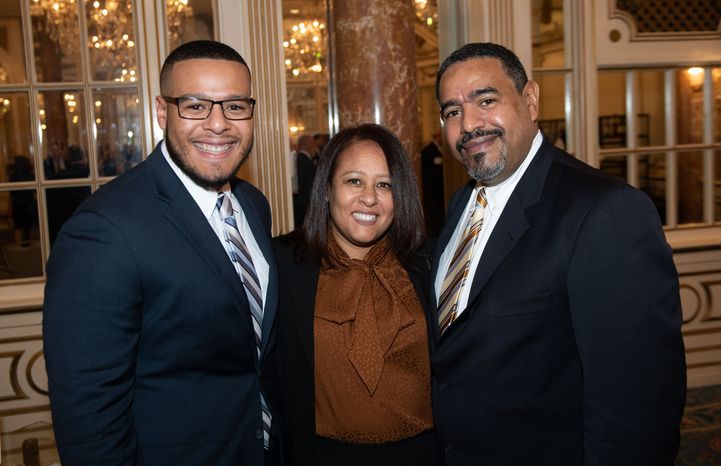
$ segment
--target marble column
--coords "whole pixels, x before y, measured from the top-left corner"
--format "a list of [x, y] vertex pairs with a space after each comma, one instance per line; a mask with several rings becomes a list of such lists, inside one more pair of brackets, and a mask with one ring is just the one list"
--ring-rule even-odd
[[394, 131], [407, 149], [417, 171], [419, 167], [418, 144], [419, 134], [415, 53], [415, 12], [412, 0], [329, 0], [331, 20], [331, 39], [333, 58], [333, 84], [335, 89], [339, 129], [350, 126], [368, 122], [380, 124]]

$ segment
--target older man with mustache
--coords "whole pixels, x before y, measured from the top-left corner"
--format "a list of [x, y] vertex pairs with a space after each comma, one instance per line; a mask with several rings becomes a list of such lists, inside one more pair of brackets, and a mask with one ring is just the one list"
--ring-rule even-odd
[[468, 44], [447, 57], [437, 75], [437, 94], [445, 134], [456, 158], [466, 167], [472, 180], [457, 192], [450, 203], [447, 223], [441, 233], [433, 264], [432, 309], [430, 316], [434, 414], [447, 466], [466, 465], [672, 465], [677, 451], [685, 388], [685, 369], [678, 278], [656, 209], [644, 193], [581, 162], [554, 147], [537, 128], [539, 86], [527, 77], [519, 59], [509, 50], [493, 43]]

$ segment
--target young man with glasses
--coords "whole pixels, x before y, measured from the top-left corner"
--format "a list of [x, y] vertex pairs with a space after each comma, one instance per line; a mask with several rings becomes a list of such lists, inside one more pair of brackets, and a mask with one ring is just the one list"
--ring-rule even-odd
[[242, 57], [232, 48], [214, 41], [197, 41], [184, 44], [170, 54], [161, 71], [161, 94], [155, 99], [157, 119], [166, 136], [144, 162], [100, 189], [68, 220], [57, 239], [49, 261], [44, 310], [45, 353], [56, 440], [63, 465], [177, 465], [182, 464], [253, 465], [274, 464], [279, 450], [275, 441], [274, 384], [266, 363], [273, 348], [271, 330], [276, 308], [276, 271], [270, 244], [271, 213], [266, 198], [254, 187], [234, 175], [252, 150], [254, 122], [250, 72]]

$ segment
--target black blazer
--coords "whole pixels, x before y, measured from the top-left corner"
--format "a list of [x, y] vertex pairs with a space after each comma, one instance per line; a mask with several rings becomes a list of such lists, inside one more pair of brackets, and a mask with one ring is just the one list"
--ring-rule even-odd
[[[279, 297], [278, 320], [278, 349], [277, 353], [283, 410], [282, 423], [284, 449], [291, 465], [313, 464], [315, 436], [314, 339], [313, 319], [315, 304], [315, 298], [320, 268], [318, 262], [307, 258], [298, 259], [296, 247], [299, 235], [295, 232], [274, 239], [273, 244], [278, 265], [279, 287], [283, 290]], [[430, 264], [430, 255], [421, 250], [409, 263], [404, 264], [422, 305], [426, 305]]]
[[[477, 464], [502, 465], [672, 465], [679, 443], [679, 427], [685, 396], [685, 369], [677, 272], [654, 205], [643, 193], [588, 166], [545, 141], [510, 198], [486, 245], [472, 284], [468, 307], [440, 338], [437, 318], [431, 318], [434, 415], [448, 466]], [[450, 204], [448, 221], [441, 233], [434, 258], [432, 277], [437, 275], [439, 259], [474, 187], [470, 182], [456, 194]], [[435, 289], [431, 290], [432, 310], [437, 313]]]
[[264, 196], [249, 183], [235, 179], [232, 189], [271, 268], [263, 326], [262, 352], [259, 364], [246, 294], [222, 244], [184, 186], [167, 163], [158, 146], [145, 162], [101, 188], [66, 222], [53, 247], [47, 270], [43, 326], [50, 399], [58, 450], [64, 466], [111, 465], [166, 465], [197, 464], [262, 466], [264, 462], [259, 394], [262, 387], [274, 413], [273, 380], [260, 375], [274, 346], [272, 328], [277, 306], [277, 272], [271, 246], [269, 206]]

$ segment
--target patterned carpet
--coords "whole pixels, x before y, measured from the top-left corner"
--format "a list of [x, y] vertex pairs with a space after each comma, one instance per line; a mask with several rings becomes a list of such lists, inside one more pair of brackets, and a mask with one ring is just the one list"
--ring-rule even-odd
[[686, 405], [681, 427], [681, 447], [675, 465], [680, 466], [691, 465], [714, 466], [721, 466], [721, 385], [688, 389]]

